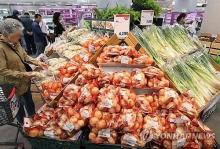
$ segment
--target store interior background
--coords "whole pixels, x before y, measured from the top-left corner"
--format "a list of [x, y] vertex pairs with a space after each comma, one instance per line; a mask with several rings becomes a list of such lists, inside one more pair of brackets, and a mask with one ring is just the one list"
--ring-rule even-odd
[[[7, 0], [7, 2], [4, 0], [0, 0], [0, 20], [5, 16], [10, 15], [14, 9], [19, 10], [21, 14], [27, 11], [33, 16], [34, 13], [39, 13], [43, 15], [45, 20], [49, 25], [52, 21], [52, 16], [51, 12], [58, 11], [63, 11], [64, 20], [67, 24], [71, 24], [78, 25], [82, 18], [89, 18], [93, 17], [94, 8], [104, 9], [107, 7], [114, 7], [119, 6], [130, 7], [132, 4], [132, 0], [46, 0], [48, 1], [42, 0]], [[212, 26], [218, 24], [219, 19], [214, 19], [217, 17], [210, 17], [215, 15], [215, 10], [219, 10], [217, 9], [220, 8], [220, 4], [218, 0], [159, 0], [155, 0], [161, 5], [163, 9], [163, 13], [161, 13], [159, 17], [163, 19], [164, 24], [171, 24], [175, 23], [175, 20], [179, 13], [184, 12], [188, 13], [188, 20], [203, 20], [202, 32], [210, 32], [216, 35], [219, 31], [218, 28]]]
[[[76, 19], [73, 23], [78, 24], [81, 18], [86, 17], [93, 17], [93, 8], [99, 8], [104, 9], [107, 7], [116, 7], [117, 5], [126, 7], [130, 7], [132, 3], [132, 0], [15, 0], [0, 0], [0, 21], [4, 16], [11, 15], [11, 12], [15, 9], [21, 11], [19, 12], [24, 12], [28, 10], [32, 14], [32, 18], [34, 13], [42, 13], [45, 20], [49, 25], [52, 21], [52, 14], [48, 13], [51, 8], [57, 10], [66, 10], [65, 15], [71, 19], [69, 20]], [[175, 20], [175, 17], [169, 16], [173, 13], [178, 13], [185, 12], [189, 14], [188, 18], [193, 20], [198, 18], [202, 20], [201, 28], [198, 34], [202, 32], [208, 32], [214, 34], [219, 34], [220, 30], [219, 23], [220, 25], [220, 20], [218, 15], [220, 10], [220, 0], [156, 0], [162, 5], [164, 12], [159, 17], [164, 18], [163, 24], [172, 24], [171, 19]], [[220, 144], [220, 127], [217, 125], [220, 124], [220, 103], [218, 103], [217, 108], [212, 116], [207, 120], [207, 124], [216, 134], [216, 139]], [[11, 134], [14, 134], [13, 129], [9, 129], [8, 125], [0, 128], [0, 133], [7, 129], [4, 136], [0, 134], [0, 140], [4, 140], [10, 138]], [[77, 8], [79, 12], [75, 14], [72, 13], [76, 11], [69, 11]]]

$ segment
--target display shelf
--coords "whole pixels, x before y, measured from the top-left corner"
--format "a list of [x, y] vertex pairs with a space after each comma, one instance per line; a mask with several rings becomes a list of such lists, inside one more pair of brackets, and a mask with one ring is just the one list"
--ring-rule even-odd
[[[75, 83], [75, 81], [78, 77], [79, 73], [76, 73], [68, 83], [63, 85], [63, 87], [61, 91], [53, 100], [49, 101], [45, 100], [45, 101], [49, 106], [53, 107], [57, 102], [63, 95], [63, 93], [65, 89], [69, 84], [74, 83]], [[98, 55], [101, 54], [101, 53], [103, 49], [106, 45], [111, 45], [112, 42], [115, 42], [115, 40], [117, 36], [111, 36], [113, 37], [109, 39], [106, 44], [101, 47], [101, 48], [97, 50], [95, 54], [92, 56], [88, 62], [89, 63], [95, 64], [97, 62], [95, 62]], [[64, 58], [70, 61], [70, 59], [66, 57], [59, 53], [55, 52], [51, 49], [52, 50], [49, 50], [47, 54], [45, 55], [50, 56], [53, 54], [57, 54], [59, 58], [60, 57]], [[40, 92], [42, 97], [43, 97], [43, 95], [39, 88], [40, 87], [37, 87]]]
[[133, 148], [138, 149], [151, 149], [153, 148], [149, 145], [145, 145], [147, 146], [142, 148], [140, 147], [135, 147], [127, 146], [119, 144], [95, 144], [88, 141], [84, 141], [83, 144], [83, 145], [85, 148], [86, 149], [135, 149]]
[[[220, 92], [219, 92], [214, 95], [213, 96], [211, 100], [209, 101], [205, 107], [201, 108], [200, 112], [199, 110], [199, 115], [196, 116], [199, 117], [203, 120], [206, 120], [211, 114], [215, 109], [216, 104], [218, 101], [220, 97]], [[146, 53], [148, 51], [146, 50], [142, 47], [141, 46], [136, 38], [133, 34], [133, 33], [130, 32], [125, 40], [126, 42], [133, 43], [133, 47], [134, 45], [138, 51], [138, 48], [140, 52]], [[216, 70], [216, 71], [220, 71], [220, 65], [219, 65], [212, 60], [211, 59], [211, 63]], [[182, 55], [182, 57], [193, 54], [194, 53], [198, 51], [196, 50], [191, 52], [190, 52], [184, 55]], [[168, 77], [169, 76], [165, 77], [171, 82], [171, 86], [176, 89], [177, 89], [174, 84]], [[220, 50], [218, 52], [220, 55]], [[149, 55], [148, 52], [147, 54]]]
[[43, 137], [39, 138], [35, 138], [28, 136], [23, 132], [22, 133], [22, 134], [24, 137], [25, 138], [29, 141], [32, 147], [32, 148], [37, 149], [65, 149], [63, 148], [70, 149], [81, 149], [81, 139], [80, 139], [76, 141], [66, 141], [56, 140], [49, 138]]

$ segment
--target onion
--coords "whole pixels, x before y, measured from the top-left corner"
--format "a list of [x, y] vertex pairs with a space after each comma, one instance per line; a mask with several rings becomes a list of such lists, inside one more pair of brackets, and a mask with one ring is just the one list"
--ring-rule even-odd
[[92, 132], [90, 132], [89, 135], [89, 139], [91, 140], [95, 140], [96, 138], [96, 134]]
[[172, 149], [172, 142], [167, 140], [164, 140], [163, 142], [163, 146], [167, 149]]
[[92, 117], [89, 122], [92, 127], [95, 127], [99, 120], [97, 117]]
[[38, 137], [40, 137], [44, 135], [44, 133], [43, 129], [39, 129]]
[[96, 117], [99, 119], [103, 118], [102, 117], [102, 112], [100, 111], [96, 111], [94, 115]]
[[115, 108], [115, 112], [118, 112], [116, 113], [120, 112], [121, 108], [121, 107], [118, 103]]
[[74, 113], [74, 116], [78, 119], [80, 119], [80, 114], [78, 113]]
[[98, 120], [97, 127], [98, 129], [102, 129], [106, 128], [107, 124], [105, 120], [100, 120], [99, 122]]
[[164, 96], [165, 94], [165, 89], [161, 89], [159, 92], [160, 97], [161, 96]]
[[66, 114], [62, 114], [60, 118], [62, 121], [66, 121], [68, 118]]
[[79, 127], [83, 127], [85, 123], [84, 122], [83, 120], [80, 120], [76, 123], [78, 123]]
[[68, 111], [69, 116], [73, 116], [75, 113], [74, 109], [71, 107], [70, 108], [69, 106]]
[[39, 129], [35, 128], [32, 128], [28, 133], [30, 137], [38, 137], [39, 135]]
[[115, 111], [116, 113], [115, 108], [110, 108], [108, 111], [111, 113], [115, 113]]
[[99, 144], [104, 143], [104, 139], [100, 138], [101, 137], [96, 137], [95, 142], [95, 143]]
[[112, 138], [114, 137], [109, 137], [108, 139], [108, 143], [113, 144], [115, 144], [116, 143], [114, 139]]
[[99, 130], [97, 128], [93, 127], [91, 130], [91, 132], [96, 133], [97, 134]]
[[56, 128], [55, 133], [58, 137], [59, 136], [62, 134], [62, 130], [60, 128]]
[[99, 93], [99, 89], [97, 87], [93, 87], [91, 90], [91, 94], [94, 95], [98, 95]]
[[79, 120], [77, 118], [73, 116], [73, 117], [70, 118], [70, 122], [73, 123], [75, 123]]

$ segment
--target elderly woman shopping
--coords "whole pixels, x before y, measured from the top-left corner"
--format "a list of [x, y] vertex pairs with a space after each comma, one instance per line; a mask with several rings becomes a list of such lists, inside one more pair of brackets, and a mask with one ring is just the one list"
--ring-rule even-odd
[[23, 123], [23, 119], [25, 116], [25, 112], [24, 108], [25, 106], [28, 116], [33, 116], [35, 113], [35, 107], [30, 90], [31, 80], [36, 74], [31, 71], [31, 67], [27, 63], [37, 65], [41, 67], [47, 66], [43, 63], [35, 60], [27, 55], [25, 51], [21, 46], [19, 41], [22, 35], [23, 26], [20, 22], [14, 19], [5, 19], [4, 21], [0, 22], [0, 30], [1, 34], [0, 41], [0, 84], [13, 84], [16, 88], [16, 95], [19, 99], [21, 104], [20, 103], [20, 108], [18, 112], [17, 117], [18, 122], [22, 124]]

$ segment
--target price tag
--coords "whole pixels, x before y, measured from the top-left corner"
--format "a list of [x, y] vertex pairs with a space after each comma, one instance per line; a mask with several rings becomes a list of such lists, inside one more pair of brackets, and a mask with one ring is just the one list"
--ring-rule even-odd
[[143, 76], [139, 73], [134, 76], [135, 80], [139, 81], [143, 80]]
[[153, 24], [154, 11], [152, 10], [142, 10], [141, 15], [141, 21], [140, 25], [149, 26]]
[[64, 130], [71, 132], [73, 131], [75, 127], [74, 126], [70, 121], [67, 121], [63, 127]]
[[103, 129], [98, 132], [98, 137], [109, 138], [111, 137], [110, 130], [111, 129]]
[[107, 108], [112, 108], [113, 104], [113, 101], [111, 99], [105, 98], [102, 102], [102, 107]]
[[88, 109], [82, 109], [84, 108], [80, 109], [80, 113], [83, 118], [86, 119], [90, 117], [90, 111], [89, 113]]
[[127, 35], [130, 30], [130, 15], [128, 14], [116, 14], [118, 15], [114, 15], [114, 32], [118, 37], [120, 39], [124, 39]]
[[124, 64], [128, 64], [130, 59], [128, 56], [121, 56], [121, 63]]
[[158, 122], [151, 120], [150, 120], [149, 124], [151, 127], [156, 129], [160, 127], [159, 126]]
[[189, 102], [184, 102], [182, 105], [183, 108], [188, 111], [191, 111], [193, 108], [192, 104], [188, 103]]
[[44, 135], [51, 138], [55, 138], [56, 137], [54, 131], [52, 130], [45, 130], [44, 133]]
[[134, 124], [136, 119], [136, 115], [135, 115], [131, 113], [127, 113], [125, 116], [125, 123], [126, 121], [129, 126], [135, 125]]
[[32, 123], [32, 122], [30, 118], [24, 117], [24, 123], [23, 127], [27, 128], [31, 127]]
[[166, 90], [165, 93], [165, 97], [170, 98], [174, 98], [174, 99], [178, 97], [178, 95], [176, 91], [169, 89], [171, 90]]
[[178, 139], [177, 142], [177, 147], [179, 148], [184, 146], [186, 142], [186, 139], [184, 138], [180, 138], [182, 139]]
[[127, 144], [131, 146], [135, 146], [137, 142], [137, 139], [133, 136], [129, 134], [125, 134], [124, 139], [127, 143]]
[[95, 52], [95, 47], [93, 45], [89, 45], [88, 50], [91, 52]]

